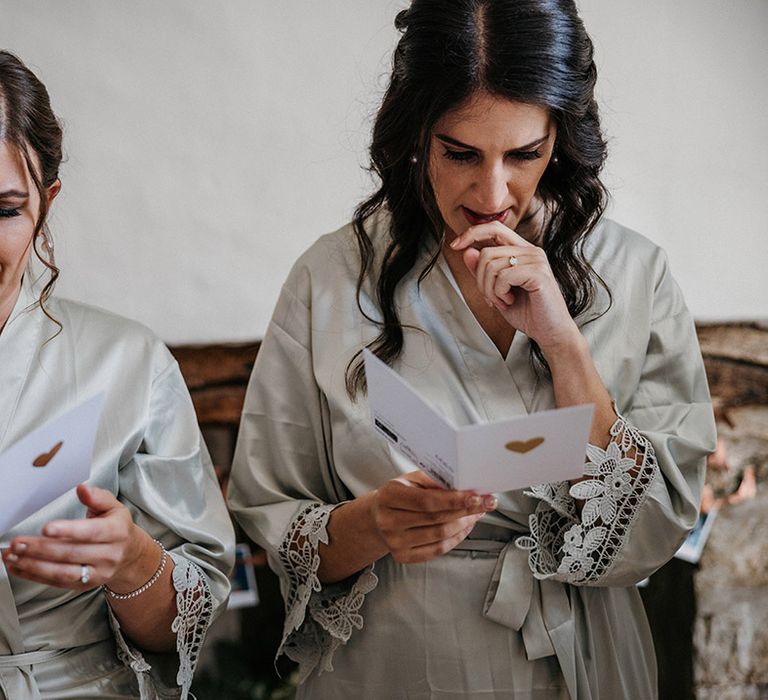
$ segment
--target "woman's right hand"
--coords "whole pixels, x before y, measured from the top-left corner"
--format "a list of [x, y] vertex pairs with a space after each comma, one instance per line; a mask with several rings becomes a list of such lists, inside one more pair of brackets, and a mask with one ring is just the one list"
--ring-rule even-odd
[[487, 512], [496, 509], [498, 499], [491, 495], [481, 495], [474, 491], [446, 490], [421, 471], [415, 471], [389, 481], [376, 490], [371, 505], [371, 513], [376, 529], [394, 559], [401, 563], [412, 563], [430, 560], [446, 553], [454, 548], [468, 536], [477, 521]]

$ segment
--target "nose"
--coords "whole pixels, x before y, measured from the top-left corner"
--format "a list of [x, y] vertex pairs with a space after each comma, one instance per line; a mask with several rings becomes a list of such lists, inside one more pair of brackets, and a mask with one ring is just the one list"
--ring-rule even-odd
[[510, 206], [510, 191], [509, 182], [510, 174], [502, 162], [493, 162], [484, 167], [480, 173], [476, 185], [477, 204], [482, 208], [481, 213], [491, 214], [504, 210]]

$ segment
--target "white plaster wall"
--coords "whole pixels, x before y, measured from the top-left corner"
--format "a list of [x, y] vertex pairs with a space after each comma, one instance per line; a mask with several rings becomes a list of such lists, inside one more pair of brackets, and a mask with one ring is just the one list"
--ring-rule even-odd
[[[64, 120], [68, 160], [62, 170], [64, 188], [51, 219], [62, 273], [60, 292], [144, 321], [170, 343], [247, 339], [262, 336], [282, 281], [296, 256], [320, 234], [341, 226], [372, 183], [362, 170], [372, 117], [383, 88], [396, 35], [391, 19], [404, 3], [388, 0], [266, 2], [262, 0], [131, 0], [1, 0], [0, 45], [19, 54], [48, 85], [57, 114]], [[613, 216], [665, 246], [694, 315], [700, 319], [768, 318], [768, 285], [763, 269], [768, 259], [768, 79], [768, 3], [762, 0], [580, 0], [583, 16], [596, 44], [604, 122], [612, 150], [605, 177], [614, 195]]]

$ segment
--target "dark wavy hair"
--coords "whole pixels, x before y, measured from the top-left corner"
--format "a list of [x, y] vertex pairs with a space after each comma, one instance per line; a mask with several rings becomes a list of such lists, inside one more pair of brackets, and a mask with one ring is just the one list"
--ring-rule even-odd
[[59, 167], [62, 161], [62, 129], [51, 108], [48, 92], [38, 78], [12, 53], [0, 49], [0, 142], [12, 144], [21, 153], [39, 195], [40, 207], [34, 229], [32, 243], [35, 255], [51, 274], [41, 293], [38, 301], [43, 312], [61, 328], [61, 324], [46, 310], [45, 303], [51, 294], [60, 271], [55, 262], [52, 239], [47, 227], [48, 206], [47, 189], [59, 179]]
[[[572, 0], [415, 0], [396, 16], [395, 25], [402, 35], [394, 52], [390, 81], [374, 123], [369, 167], [380, 181], [380, 187], [356, 208], [353, 223], [361, 260], [356, 297], [361, 313], [380, 327], [380, 334], [368, 347], [389, 365], [399, 357], [405, 341], [394, 298], [399, 283], [412, 270], [426, 242], [437, 242], [438, 248], [418, 277], [420, 283], [435, 265], [444, 236], [443, 223], [428, 176], [431, 130], [440, 117], [479, 92], [547, 108], [558, 125], [553, 155], [536, 190], [547, 210], [541, 241], [572, 318], [584, 312], [595, 298], [597, 281], [609, 291], [583, 256], [583, 243], [603, 212], [608, 195], [599, 177], [606, 155], [594, 94], [596, 75], [592, 44]], [[390, 238], [379, 269], [373, 269], [374, 249], [366, 230], [366, 221], [384, 207], [390, 213]], [[365, 388], [364, 370], [358, 354], [349, 363], [346, 374], [347, 391], [352, 397]], [[373, 319], [364, 312], [359, 298], [365, 281], [372, 281], [381, 318]], [[540, 349], [532, 342], [532, 352], [543, 371], [549, 371]]]

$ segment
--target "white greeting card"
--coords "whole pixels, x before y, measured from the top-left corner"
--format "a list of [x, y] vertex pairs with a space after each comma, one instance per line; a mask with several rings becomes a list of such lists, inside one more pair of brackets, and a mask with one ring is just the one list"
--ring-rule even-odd
[[485, 494], [523, 488], [536, 484], [573, 479], [583, 475], [586, 450], [594, 407], [590, 404], [551, 410], [493, 423], [456, 427], [437, 412], [395, 372], [366, 349], [364, 355], [369, 404], [375, 428], [394, 448], [443, 486], [453, 489], [474, 489]]
[[55, 499], [89, 478], [96, 434], [99, 423], [104, 394], [100, 393], [29, 433], [0, 455], [0, 472], [3, 478], [3, 488], [0, 492], [0, 536]]

